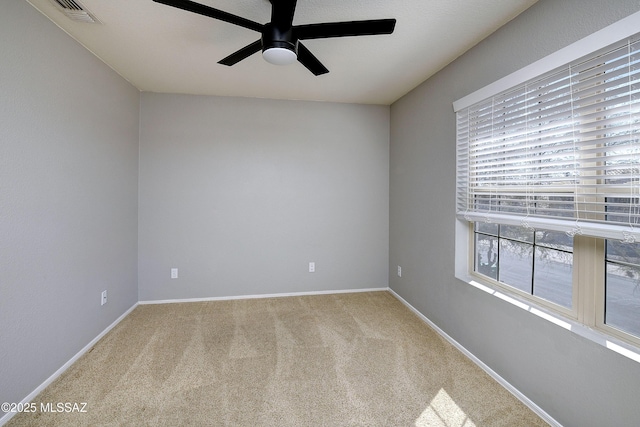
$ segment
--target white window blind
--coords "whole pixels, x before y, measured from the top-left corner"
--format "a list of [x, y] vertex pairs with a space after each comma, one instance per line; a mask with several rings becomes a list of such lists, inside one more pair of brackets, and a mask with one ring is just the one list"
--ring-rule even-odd
[[457, 112], [457, 215], [470, 221], [487, 221], [564, 231], [594, 236], [640, 242], [640, 43], [638, 36], [633, 36], [461, 110]]

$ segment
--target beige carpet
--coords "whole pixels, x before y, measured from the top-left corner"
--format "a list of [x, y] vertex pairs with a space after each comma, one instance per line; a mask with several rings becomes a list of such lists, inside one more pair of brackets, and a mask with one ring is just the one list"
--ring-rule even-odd
[[385, 426], [456, 426], [543, 426], [547, 424], [454, 348], [387, 292], [365, 293], [138, 306], [133, 312], [35, 399], [36, 405], [61, 402], [86, 403], [85, 413], [52, 413], [18, 414], [7, 426]]

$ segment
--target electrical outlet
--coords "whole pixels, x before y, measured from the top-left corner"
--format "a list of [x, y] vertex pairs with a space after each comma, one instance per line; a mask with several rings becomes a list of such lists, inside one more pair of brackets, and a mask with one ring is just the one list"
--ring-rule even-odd
[[178, 277], [178, 268], [171, 268], [171, 278], [173, 279], [177, 279]]
[[398, 277], [402, 277], [402, 267], [398, 265], [397, 268], [397, 275]]
[[314, 273], [315, 271], [315, 262], [309, 262], [309, 271], [310, 273]]
[[103, 290], [101, 294], [101, 305], [105, 305], [107, 302], [107, 290]]

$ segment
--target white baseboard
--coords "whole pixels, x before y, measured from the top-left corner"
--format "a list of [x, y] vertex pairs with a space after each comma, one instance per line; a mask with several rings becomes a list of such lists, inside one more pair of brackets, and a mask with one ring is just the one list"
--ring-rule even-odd
[[394, 291], [390, 288], [388, 291], [396, 298], [417, 315], [428, 325], [446, 340], [460, 351], [501, 385], [525, 405], [545, 421], [554, 427], [561, 427], [563, 426], [541, 408], [512, 385], [494, 371], [459, 343], [447, 334], [429, 319], [410, 304]]
[[[77, 353], [68, 361], [48, 378], [40, 385], [20, 402], [20, 404], [27, 404], [63, 373], [75, 362], [88, 351], [105, 335], [119, 323], [138, 306], [136, 302], [133, 306], [120, 316], [111, 324]], [[7, 412], [0, 420], [0, 426], [2, 426], [8, 422], [17, 412]]]
[[254, 299], [269, 298], [275, 298], [297, 296], [322, 295], [333, 294], [352, 293], [388, 291], [388, 287], [382, 288], [372, 288], [360, 289], [338, 290], [316, 291], [287, 293], [265, 294], [230, 296], [216, 297], [196, 298], [180, 299], [156, 300], [141, 301], [138, 303], [142, 305], [155, 304], [180, 303], [191, 302], [223, 301], [226, 300]]

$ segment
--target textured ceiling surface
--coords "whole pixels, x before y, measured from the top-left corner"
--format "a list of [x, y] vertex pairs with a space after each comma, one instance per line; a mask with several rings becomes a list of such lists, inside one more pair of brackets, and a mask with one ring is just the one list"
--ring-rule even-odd
[[[331, 72], [317, 77], [299, 63], [283, 66], [269, 64], [257, 53], [231, 67], [218, 64], [219, 60], [260, 38], [260, 34], [248, 29], [147, 0], [76, 0], [100, 20], [100, 24], [75, 22], [65, 16], [52, 0], [26, 0], [56, 24], [140, 90], [156, 92], [326, 101], [389, 105], [533, 4], [533, 0], [298, 0], [293, 25], [328, 22], [391, 18], [397, 19], [394, 34], [384, 35], [307, 40], [303, 43]], [[261, 23], [270, 21], [271, 3], [267, 0], [196, 0], [201, 3]]]

